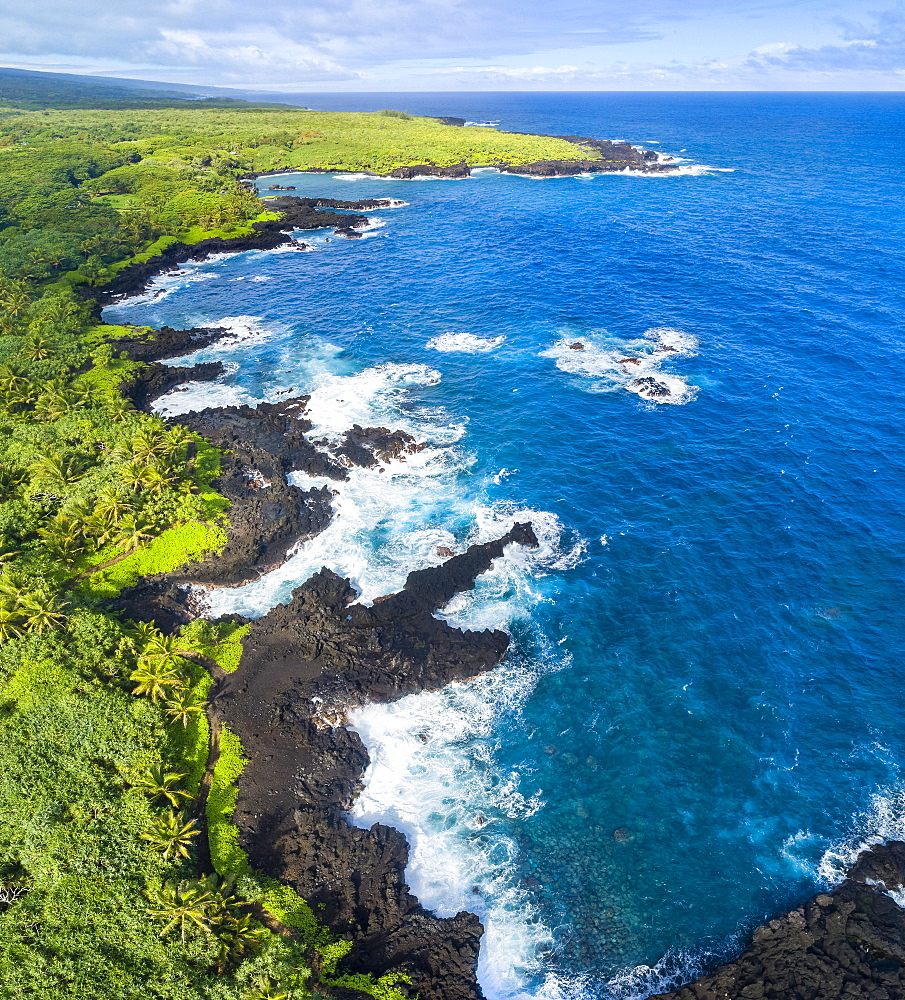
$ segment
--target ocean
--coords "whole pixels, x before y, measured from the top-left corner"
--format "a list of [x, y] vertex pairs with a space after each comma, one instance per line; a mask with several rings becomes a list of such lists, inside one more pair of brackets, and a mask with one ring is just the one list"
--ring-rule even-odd
[[311, 251], [250, 252], [189, 265], [155, 280], [149, 292], [106, 308], [107, 320], [177, 326], [229, 324], [237, 336], [196, 356], [227, 363], [223, 379], [172, 393], [158, 404], [163, 413], [310, 393], [315, 436], [331, 438], [355, 423], [407, 429], [429, 447], [386, 468], [357, 470], [337, 489], [334, 522], [279, 569], [246, 587], [211, 594], [212, 613], [261, 615], [322, 565], [349, 577], [366, 602], [400, 587], [409, 573], [530, 518], [542, 543], [536, 552], [514, 549], [440, 615], [463, 628], [503, 627], [513, 638], [505, 664], [486, 677], [353, 714], [373, 760], [350, 822], [389, 822], [407, 833], [413, 850], [407, 879], [424, 904], [445, 916], [467, 907], [486, 923], [478, 977], [490, 1000], [526, 997], [627, 1000], [666, 988], [736, 949], [753, 927], [837, 880], [861, 844], [905, 833], [905, 689], [902, 684], [903, 470], [903, 151], [905, 96], [898, 94], [470, 94], [304, 95], [310, 107], [456, 115], [514, 130], [623, 139], [683, 158], [680, 176], [607, 175], [539, 180], [480, 170], [467, 180], [392, 181], [359, 175], [296, 175], [268, 183], [295, 184], [299, 196], [402, 199], [405, 206], [376, 211], [362, 240], [335, 239], [329, 229], [300, 235]]

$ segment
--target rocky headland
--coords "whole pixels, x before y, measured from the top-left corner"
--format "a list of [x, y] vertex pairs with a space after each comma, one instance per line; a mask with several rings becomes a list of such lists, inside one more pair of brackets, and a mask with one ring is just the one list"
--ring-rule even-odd
[[402, 833], [378, 823], [368, 830], [351, 826], [344, 816], [359, 789], [369, 755], [357, 735], [343, 726], [347, 710], [367, 702], [394, 700], [406, 694], [443, 687], [491, 669], [503, 659], [509, 640], [503, 632], [461, 632], [432, 616], [457, 593], [472, 588], [475, 581], [510, 544], [537, 545], [531, 525], [518, 524], [501, 539], [472, 547], [440, 566], [411, 573], [403, 589], [367, 607], [357, 602], [350, 583], [325, 568], [296, 590], [290, 600], [251, 624], [238, 670], [222, 679], [210, 694], [213, 708], [240, 737], [250, 762], [239, 779], [239, 797], [235, 816], [241, 843], [255, 867], [293, 886], [316, 910], [328, 926], [354, 941], [345, 963], [353, 971], [383, 972], [394, 967], [407, 973], [420, 996], [440, 1000], [477, 1000], [481, 994], [474, 975], [482, 927], [477, 917], [464, 911], [451, 918], [438, 918], [421, 907], [404, 882], [409, 847]]
[[[594, 159], [578, 155], [574, 158], [555, 160], [542, 160], [521, 164], [513, 164], [502, 161], [485, 164], [497, 168], [502, 172], [540, 177], [572, 176], [584, 173], [608, 173], [629, 171], [647, 173], [668, 173], [677, 171], [678, 166], [670, 162], [662, 162], [657, 152], [638, 148], [629, 143], [567, 135], [544, 137], [559, 139], [573, 144], [579, 153], [585, 149], [598, 155]], [[397, 167], [385, 175], [368, 170], [359, 171], [368, 174], [403, 179], [431, 176], [455, 179], [469, 177], [473, 168], [463, 161], [457, 164], [442, 166], [432, 163], [426, 163]], [[327, 173], [348, 171], [335, 171], [329, 168], [300, 168], [287, 165], [273, 170], [247, 172], [242, 180], [253, 181], [260, 177], [281, 175], [291, 173]], [[438, 118], [444, 124], [454, 127], [465, 126], [464, 118]], [[273, 204], [276, 199], [269, 199], [267, 204]], [[513, 133], [527, 135], [532, 133]]]
[[[403, 971], [424, 1000], [480, 1000], [475, 971], [482, 928], [476, 915], [466, 912], [440, 919], [422, 907], [404, 882], [409, 846], [401, 832], [378, 823], [369, 830], [352, 827], [344, 816], [360, 787], [369, 756], [359, 737], [343, 725], [349, 709], [463, 681], [496, 666], [505, 655], [509, 638], [500, 631], [460, 631], [432, 615], [465, 589], [512, 545], [538, 545], [530, 524], [518, 524], [496, 541], [475, 545], [435, 567], [410, 573], [403, 590], [379, 599], [370, 608], [357, 602], [351, 583], [324, 568], [295, 590], [290, 601], [257, 620], [230, 619], [250, 625], [236, 673], [216, 675], [208, 704], [213, 723], [229, 725], [239, 736], [249, 763], [238, 781], [239, 795], [235, 816], [241, 843], [255, 868], [294, 887], [332, 930], [354, 942], [343, 966], [353, 972]], [[226, 548], [218, 555], [142, 582], [123, 592], [113, 605], [132, 620], [152, 621], [169, 633], [206, 612], [190, 584], [236, 586], [277, 567], [297, 543], [322, 531], [330, 523], [332, 494], [328, 487], [304, 490], [288, 482], [294, 470], [341, 483], [353, 466], [368, 467], [405, 458], [425, 447], [405, 431], [353, 425], [336, 440], [311, 440], [306, 395], [277, 403], [212, 408], [181, 415], [174, 420], [221, 448], [221, 471], [213, 486], [230, 499]], [[220, 327], [178, 331], [166, 328], [155, 341], [144, 330], [113, 345], [145, 366], [122, 387], [143, 409], [182, 380], [219, 376], [220, 363], [175, 367], [158, 363], [214, 343], [231, 332]]]
[[356, 239], [368, 224], [368, 219], [361, 211], [392, 207], [398, 204], [398, 199], [373, 199], [351, 202], [337, 200], [280, 196], [267, 200], [268, 209], [282, 214], [277, 220], [264, 220], [252, 223], [252, 232], [233, 237], [214, 237], [191, 244], [175, 242], [146, 261], [137, 261], [123, 268], [95, 297], [102, 306], [121, 297], [138, 293], [158, 274], [175, 271], [185, 262], [203, 260], [220, 254], [293, 247], [304, 250], [305, 246], [291, 236], [295, 231], [334, 228], [337, 235]]
[[[296, 888], [332, 930], [354, 942], [343, 966], [351, 971], [406, 971], [423, 1000], [480, 1000], [475, 971], [483, 927], [473, 913], [440, 919], [422, 907], [404, 882], [409, 848], [401, 832], [379, 823], [366, 830], [351, 826], [344, 815], [360, 789], [369, 754], [357, 735], [344, 726], [348, 710], [369, 702], [383, 702], [471, 678], [499, 664], [509, 643], [505, 633], [460, 631], [433, 617], [455, 594], [469, 589], [509, 545], [537, 546], [530, 524], [516, 524], [505, 536], [447, 558], [443, 565], [410, 573], [403, 589], [364, 606], [348, 581], [324, 568], [295, 590], [290, 601], [256, 620], [232, 619], [249, 625], [238, 670], [215, 676], [210, 712], [239, 735], [249, 763], [238, 781], [239, 795], [235, 816], [242, 845], [256, 868]], [[125, 591], [115, 603], [126, 615], [171, 631], [205, 612], [186, 584], [234, 586], [277, 567], [298, 541], [324, 530], [332, 515], [330, 488], [301, 489], [288, 482], [293, 470], [341, 483], [351, 468], [395, 460], [424, 446], [403, 431], [354, 425], [338, 441], [311, 440], [305, 396], [270, 405], [213, 408], [179, 416], [177, 420], [224, 450], [217, 488], [232, 501], [223, 553]], [[652, 1000], [901, 1000], [905, 995], [905, 911], [890, 894], [905, 892], [905, 842], [890, 842], [862, 852], [842, 883], [755, 930], [747, 949], [735, 960]], [[152, 340], [144, 330], [113, 345], [145, 365], [123, 388], [142, 409], [181, 381], [220, 377], [219, 363], [171, 367], [157, 362], [189, 354], [232, 334], [222, 327], [179, 331], [164, 327]], [[290, 238], [278, 228], [305, 218], [319, 226], [351, 218], [325, 209], [364, 210], [378, 204], [290, 198], [287, 218], [256, 231], [262, 241]], [[140, 290], [152, 275], [198, 255], [197, 246], [163, 254], [117, 279], [115, 294]], [[232, 251], [247, 249], [241, 237], [217, 245]]]

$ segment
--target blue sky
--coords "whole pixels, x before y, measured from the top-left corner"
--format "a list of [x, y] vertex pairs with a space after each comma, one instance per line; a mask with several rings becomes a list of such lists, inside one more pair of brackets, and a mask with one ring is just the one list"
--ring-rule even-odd
[[842, 0], [565, 0], [291, 0], [290, 4], [249, 0], [45, 0], [38, 4], [0, 0], [0, 65], [291, 92], [317, 91], [498, 90], [902, 90], [905, 83], [905, 4], [868, 4]]

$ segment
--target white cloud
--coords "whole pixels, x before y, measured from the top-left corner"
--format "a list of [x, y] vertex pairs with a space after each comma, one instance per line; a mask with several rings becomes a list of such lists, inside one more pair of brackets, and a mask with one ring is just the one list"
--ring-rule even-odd
[[[905, 69], [905, 8], [901, 5], [874, 15], [866, 24], [856, 18], [831, 23], [817, 13], [816, 0], [637, 0], [589, 0], [552, 6], [548, 0], [355, 0], [304, 0], [296, 5], [264, 5], [258, 0], [168, 0], [155, 4], [142, 0], [79, 0], [48, 0], [29, 6], [17, 0], [0, 0], [0, 61], [7, 65], [56, 67], [165, 80], [289, 90], [344, 89], [629, 89], [854, 87], [897, 86]], [[863, 0], [826, 0], [845, 5]]]

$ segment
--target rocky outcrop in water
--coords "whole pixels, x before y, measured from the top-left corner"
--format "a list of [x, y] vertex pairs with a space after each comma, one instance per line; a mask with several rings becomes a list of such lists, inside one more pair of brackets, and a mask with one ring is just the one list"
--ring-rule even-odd
[[[650, 376], [646, 376], [634, 379], [629, 383], [629, 387], [635, 390], [641, 395], [652, 398], [657, 397], [665, 397], [671, 395], [671, 391], [668, 385]], [[627, 362], [638, 363], [637, 359], [626, 359]]]
[[861, 1000], [901, 1000], [905, 995], [905, 911], [883, 890], [900, 890], [905, 882], [905, 842], [892, 842], [863, 851], [841, 885], [808, 901], [805, 905], [760, 927], [754, 933], [751, 945], [738, 959], [674, 991], [657, 995], [649, 1000]]
[[474, 676], [500, 663], [509, 642], [504, 632], [462, 632], [433, 617], [432, 612], [473, 584], [509, 544], [537, 545], [531, 526], [522, 523], [494, 542], [474, 546], [442, 565], [410, 574], [403, 590], [367, 607], [357, 603], [350, 584], [325, 568], [296, 590], [289, 604], [278, 607], [251, 624], [239, 669], [218, 683], [212, 693], [214, 709], [241, 738], [249, 763], [239, 780], [239, 797], [235, 818], [253, 866], [295, 887], [330, 927], [354, 941], [344, 965], [352, 970], [382, 972], [394, 967], [408, 973], [423, 1000], [477, 1000], [481, 995], [474, 975], [482, 926], [474, 915], [464, 911], [449, 919], [438, 918], [422, 908], [403, 881], [409, 848], [402, 833], [377, 823], [369, 831], [350, 826], [343, 815], [357, 792], [369, 757], [359, 738], [342, 725], [347, 709], [372, 701], [386, 701]]
[[343, 443], [336, 449], [336, 453], [353, 465], [361, 467], [370, 467], [382, 462], [404, 459], [406, 455], [414, 454], [424, 449], [427, 445], [417, 442], [413, 436], [402, 430], [391, 430], [385, 427], [363, 428], [356, 424], [343, 434]]

